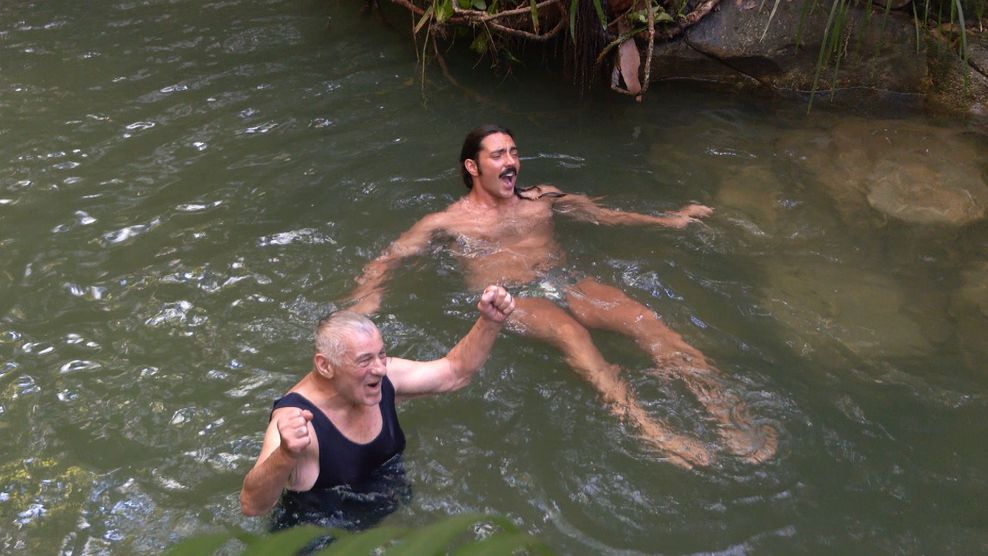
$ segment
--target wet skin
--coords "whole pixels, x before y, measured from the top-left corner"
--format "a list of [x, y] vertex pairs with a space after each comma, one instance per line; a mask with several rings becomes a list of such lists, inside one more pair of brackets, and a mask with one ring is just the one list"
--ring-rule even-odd
[[[378, 311], [388, 275], [402, 258], [422, 253], [433, 241], [445, 239], [464, 270], [465, 281], [472, 290], [494, 282], [510, 289], [534, 282], [565, 263], [565, 254], [554, 239], [553, 220], [555, 213], [598, 224], [617, 225], [655, 225], [680, 229], [714, 212], [704, 205], [690, 205], [678, 211], [659, 216], [612, 210], [581, 194], [562, 194], [554, 186], [540, 185], [516, 196], [515, 187], [521, 164], [513, 138], [500, 132], [485, 137], [477, 158], [463, 163], [473, 182], [470, 192], [441, 212], [428, 215], [399, 237], [381, 256], [367, 264], [352, 295], [355, 311], [370, 313]], [[701, 352], [685, 342], [680, 335], [668, 328], [651, 309], [633, 300], [617, 289], [587, 278], [563, 290], [569, 311], [546, 299], [520, 297], [509, 327], [514, 331], [546, 341], [561, 350], [567, 362], [599, 391], [617, 415], [633, 420], [648, 441], [678, 466], [708, 465], [712, 458], [711, 450], [698, 440], [673, 432], [643, 411], [620, 376], [620, 368], [606, 361], [591, 340], [588, 328], [608, 329], [629, 336], [654, 360], [659, 377], [682, 379], [714, 419], [726, 449], [751, 463], [769, 460], [777, 449], [776, 431], [767, 427], [754, 427], [738, 397], [727, 390], [722, 376], [706, 359]]]

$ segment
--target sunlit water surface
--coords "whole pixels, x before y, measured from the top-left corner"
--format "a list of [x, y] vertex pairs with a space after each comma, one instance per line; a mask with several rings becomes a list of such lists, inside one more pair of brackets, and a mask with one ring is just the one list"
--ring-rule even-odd
[[[717, 363], [760, 420], [780, 430], [780, 453], [766, 465], [746, 465], [722, 452], [710, 468], [684, 472], [647, 449], [632, 428], [616, 419], [552, 348], [506, 335], [470, 388], [450, 396], [412, 401], [400, 408], [414, 498], [388, 522], [416, 526], [465, 510], [502, 513], [562, 553], [968, 553], [988, 551], [987, 400], [988, 227], [981, 218], [987, 147], [984, 130], [926, 118], [901, 106], [866, 114], [820, 108], [807, 118], [802, 103], [714, 95], [673, 86], [653, 88], [641, 105], [608, 93], [580, 99], [566, 83], [541, 79], [537, 65], [503, 79], [472, 68], [473, 59], [449, 60], [461, 83], [483, 97], [455, 88], [432, 64], [423, 88], [404, 13], [389, 11], [393, 28], [358, 14], [360, 3], [134, 1], [14, 2], [0, 4], [0, 441], [0, 553], [152, 554], [189, 535], [235, 525], [262, 532], [266, 522], [240, 516], [237, 492], [258, 451], [271, 402], [309, 369], [311, 325], [349, 290], [363, 265], [413, 222], [462, 195], [455, 159], [464, 133], [478, 123], [495, 120], [513, 128], [524, 156], [522, 179], [600, 196], [612, 207], [656, 213], [693, 201], [716, 207], [716, 216], [686, 230], [607, 228], [559, 219], [557, 232], [573, 266], [647, 304]], [[397, 270], [378, 320], [394, 356], [440, 357], [471, 324], [474, 300], [451, 258], [440, 251]], [[629, 339], [595, 333], [604, 355], [626, 368], [625, 376], [649, 412], [715, 446], [714, 426], [681, 384], [658, 381]], [[889, 206], [889, 187], [923, 181], [951, 191], [927, 221], [905, 222], [910, 205]], [[938, 221], [936, 211], [954, 211], [955, 224]]]

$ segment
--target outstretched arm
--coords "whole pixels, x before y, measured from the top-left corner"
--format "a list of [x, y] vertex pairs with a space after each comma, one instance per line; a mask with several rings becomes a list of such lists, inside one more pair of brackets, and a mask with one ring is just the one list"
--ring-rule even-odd
[[376, 313], [380, 306], [385, 284], [391, 271], [396, 268], [402, 259], [421, 253], [428, 245], [435, 233], [441, 229], [441, 212], [427, 216], [419, 221], [397, 239], [379, 256], [365, 265], [361, 276], [357, 278], [358, 285], [349, 296], [349, 300], [354, 303], [349, 310], [364, 314]]
[[481, 315], [470, 330], [442, 359], [426, 362], [420, 362], [397, 358], [390, 358], [388, 366], [388, 375], [395, 387], [397, 395], [402, 398], [457, 390], [468, 384], [474, 373], [481, 367], [488, 357], [497, 335], [506, 319], [514, 311], [515, 303], [513, 297], [501, 286], [488, 286], [484, 291], [477, 306]]
[[[584, 195], [576, 194], [567, 194], [553, 198], [555, 210], [581, 220], [608, 225], [657, 225], [675, 228], [683, 228], [693, 222], [698, 222], [700, 218], [710, 216], [713, 212], [712, 208], [698, 204], [691, 204], [677, 211], [669, 212], [659, 216], [624, 211], [606, 208], [596, 203], [594, 199]], [[550, 193], [558, 190], [551, 186], [542, 186], [543, 191]]]

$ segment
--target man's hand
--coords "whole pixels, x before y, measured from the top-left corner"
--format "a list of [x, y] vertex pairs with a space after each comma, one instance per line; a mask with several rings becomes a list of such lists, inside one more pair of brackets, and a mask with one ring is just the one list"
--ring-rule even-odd
[[699, 204], [691, 204], [679, 210], [669, 213], [668, 220], [668, 225], [675, 228], [684, 228], [694, 222], [699, 222], [699, 219], [707, 217], [713, 214], [714, 210], [712, 208]]
[[295, 409], [279, 416], [277, 425], [281, 441], [280, 448], [291, 458], [296, 459], [304, 452], [311, 442], [308, 423], [313, 419], [313, 414], [307, 410]]
[[713, 215], [714, 209], [704, 205], [698, 204], [690, 204], [676, 212], [676, 213], [693, 218], [704, 218]]
[[372, 293], [362, 298], [354, 304], [347, 308], [349, 310], [366, 316], [370, 316], [376, 313], [380, 307], [382, 296], [380, 293]]
[[502, 287], [494, 285], [490, 285], [485, 289], [477, 305], [478, 309], [483, 317], [488, 320], [497, 323], [503, 323], [515, 308], [515, 304], [513, 296]]

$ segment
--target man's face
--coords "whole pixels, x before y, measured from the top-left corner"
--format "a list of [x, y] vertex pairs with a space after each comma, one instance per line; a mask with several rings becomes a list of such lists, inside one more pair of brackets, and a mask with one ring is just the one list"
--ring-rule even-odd
[[518, 173], [520, 169], [520, 160], [518, 156], [518, 150], [511, 136], [504, 133], [494, 133], [484, 138], [475, 164], [477, 172], [474, 179], [474, 188], [479, 184], [485, 191], [496, 198], [511, 198], [514, 194], [514, 189]]
[[375, 329], [371, 335], [353, 331], [349, 337], [349, 345], [344, 364], [336, 370], [334, 381], [338, 392], [352, 405], [376, 405], [380, 403], [382, 395], [381, 391], [383, 379], [387, 372], [387, 358], [380, 332]]

